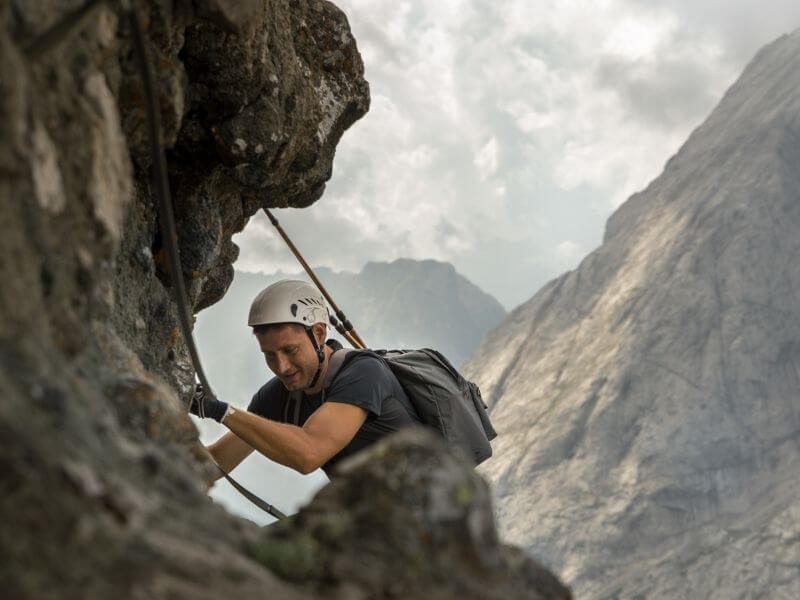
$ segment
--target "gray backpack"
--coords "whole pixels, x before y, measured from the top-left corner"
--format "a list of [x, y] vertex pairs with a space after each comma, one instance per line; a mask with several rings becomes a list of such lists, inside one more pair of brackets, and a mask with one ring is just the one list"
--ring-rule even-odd
[[[383, 360], [389, 367], [405, 391], [414, 409], [422, 422], [437, 431], [447, 443], [460, 447], [477, 466], [492, 455], [491, 441], [497, 434], [490, 421], [478, 386], [463, 377], [441, 353], [430, 349], [413, 350], [338, 350], [331, 356], [323, 388], [328, 388], [350, 354], [366, 352]], [[286, 407], [286, 421], [298, 423], [299, 415], [299, 398], [292, 394], [295, 408], [294, 422], [289, 419], [289, 402]]]

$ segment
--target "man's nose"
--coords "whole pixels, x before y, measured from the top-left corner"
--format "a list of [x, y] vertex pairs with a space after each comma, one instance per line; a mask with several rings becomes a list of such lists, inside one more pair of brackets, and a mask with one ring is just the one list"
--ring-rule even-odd
[[275, 372], [277, 375], [281, 375], [291, 370], [291, 366], [289, 361], [287, 357], [279, 354], [275, 359]]

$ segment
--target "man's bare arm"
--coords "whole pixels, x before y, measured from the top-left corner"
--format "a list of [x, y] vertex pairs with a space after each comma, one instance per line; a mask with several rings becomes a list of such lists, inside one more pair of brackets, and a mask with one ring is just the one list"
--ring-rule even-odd
[[224, 425], [230, 429], [232, 434], [227, 434], [220, 441], [233, 434], [267, 457], [274, 461], [306, 474], [318, 469], [349, 443], [366, 419], [367, 413], [364, 409], [350, 404], [331, 402], [326, 402], [310, 417], [302, 427], [269, 420], [245, 411], [237, 411], [224, 419]]
[[[228, 432], [215, 442], [207, 447], [214, 459], [226, 472], [230, 472], [237, 466], [253, 451], [253, 447], [248, 444], [232, 432]], [[216, 480], [223, 476], [221, 473], [217, 473]]]

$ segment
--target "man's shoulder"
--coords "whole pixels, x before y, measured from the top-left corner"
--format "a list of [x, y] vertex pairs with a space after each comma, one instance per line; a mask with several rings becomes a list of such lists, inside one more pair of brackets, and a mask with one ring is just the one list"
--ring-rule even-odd
[[356, 371], [382, 369], [383, 363], [383, 359], [377, 354], [369, 350], [349, 350], [344, 358], [337, 374], [337, 376], [349, 371]]
[[384, 402], [392, 398], [400, 399], [401, 403], [405, 395], [401, 385], [383, 358], [374, 352], [364, 350], [351, 352], [337, 375], [327, 389], [327, 400], [356, 405], [366, 410], [375, 417], [380, 417], [384, 412], [385, 407]]
[[337, 372], [331, 381], [330, 388], [357, 383], [366, 383], [378, 381], [390, 381], [393, 376], [384, 359], [379, 355], [369, 350], [353, 350], [348, 352]]

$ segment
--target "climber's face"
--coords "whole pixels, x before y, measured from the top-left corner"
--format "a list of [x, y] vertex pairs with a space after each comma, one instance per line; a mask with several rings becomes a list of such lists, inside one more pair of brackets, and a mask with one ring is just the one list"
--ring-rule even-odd
[[[287, 324], [271, 327], [265, 332], [255, 334], [270, 370], [277, 376], [289, 391], [305, 390], [309, 388], [319, 366], [319, 361], [315, 350], [308, 335], [303, 327], [297, 324]], [[325, 326], [317, 323], [312, 329], [319, 346], [324, 342]]]

